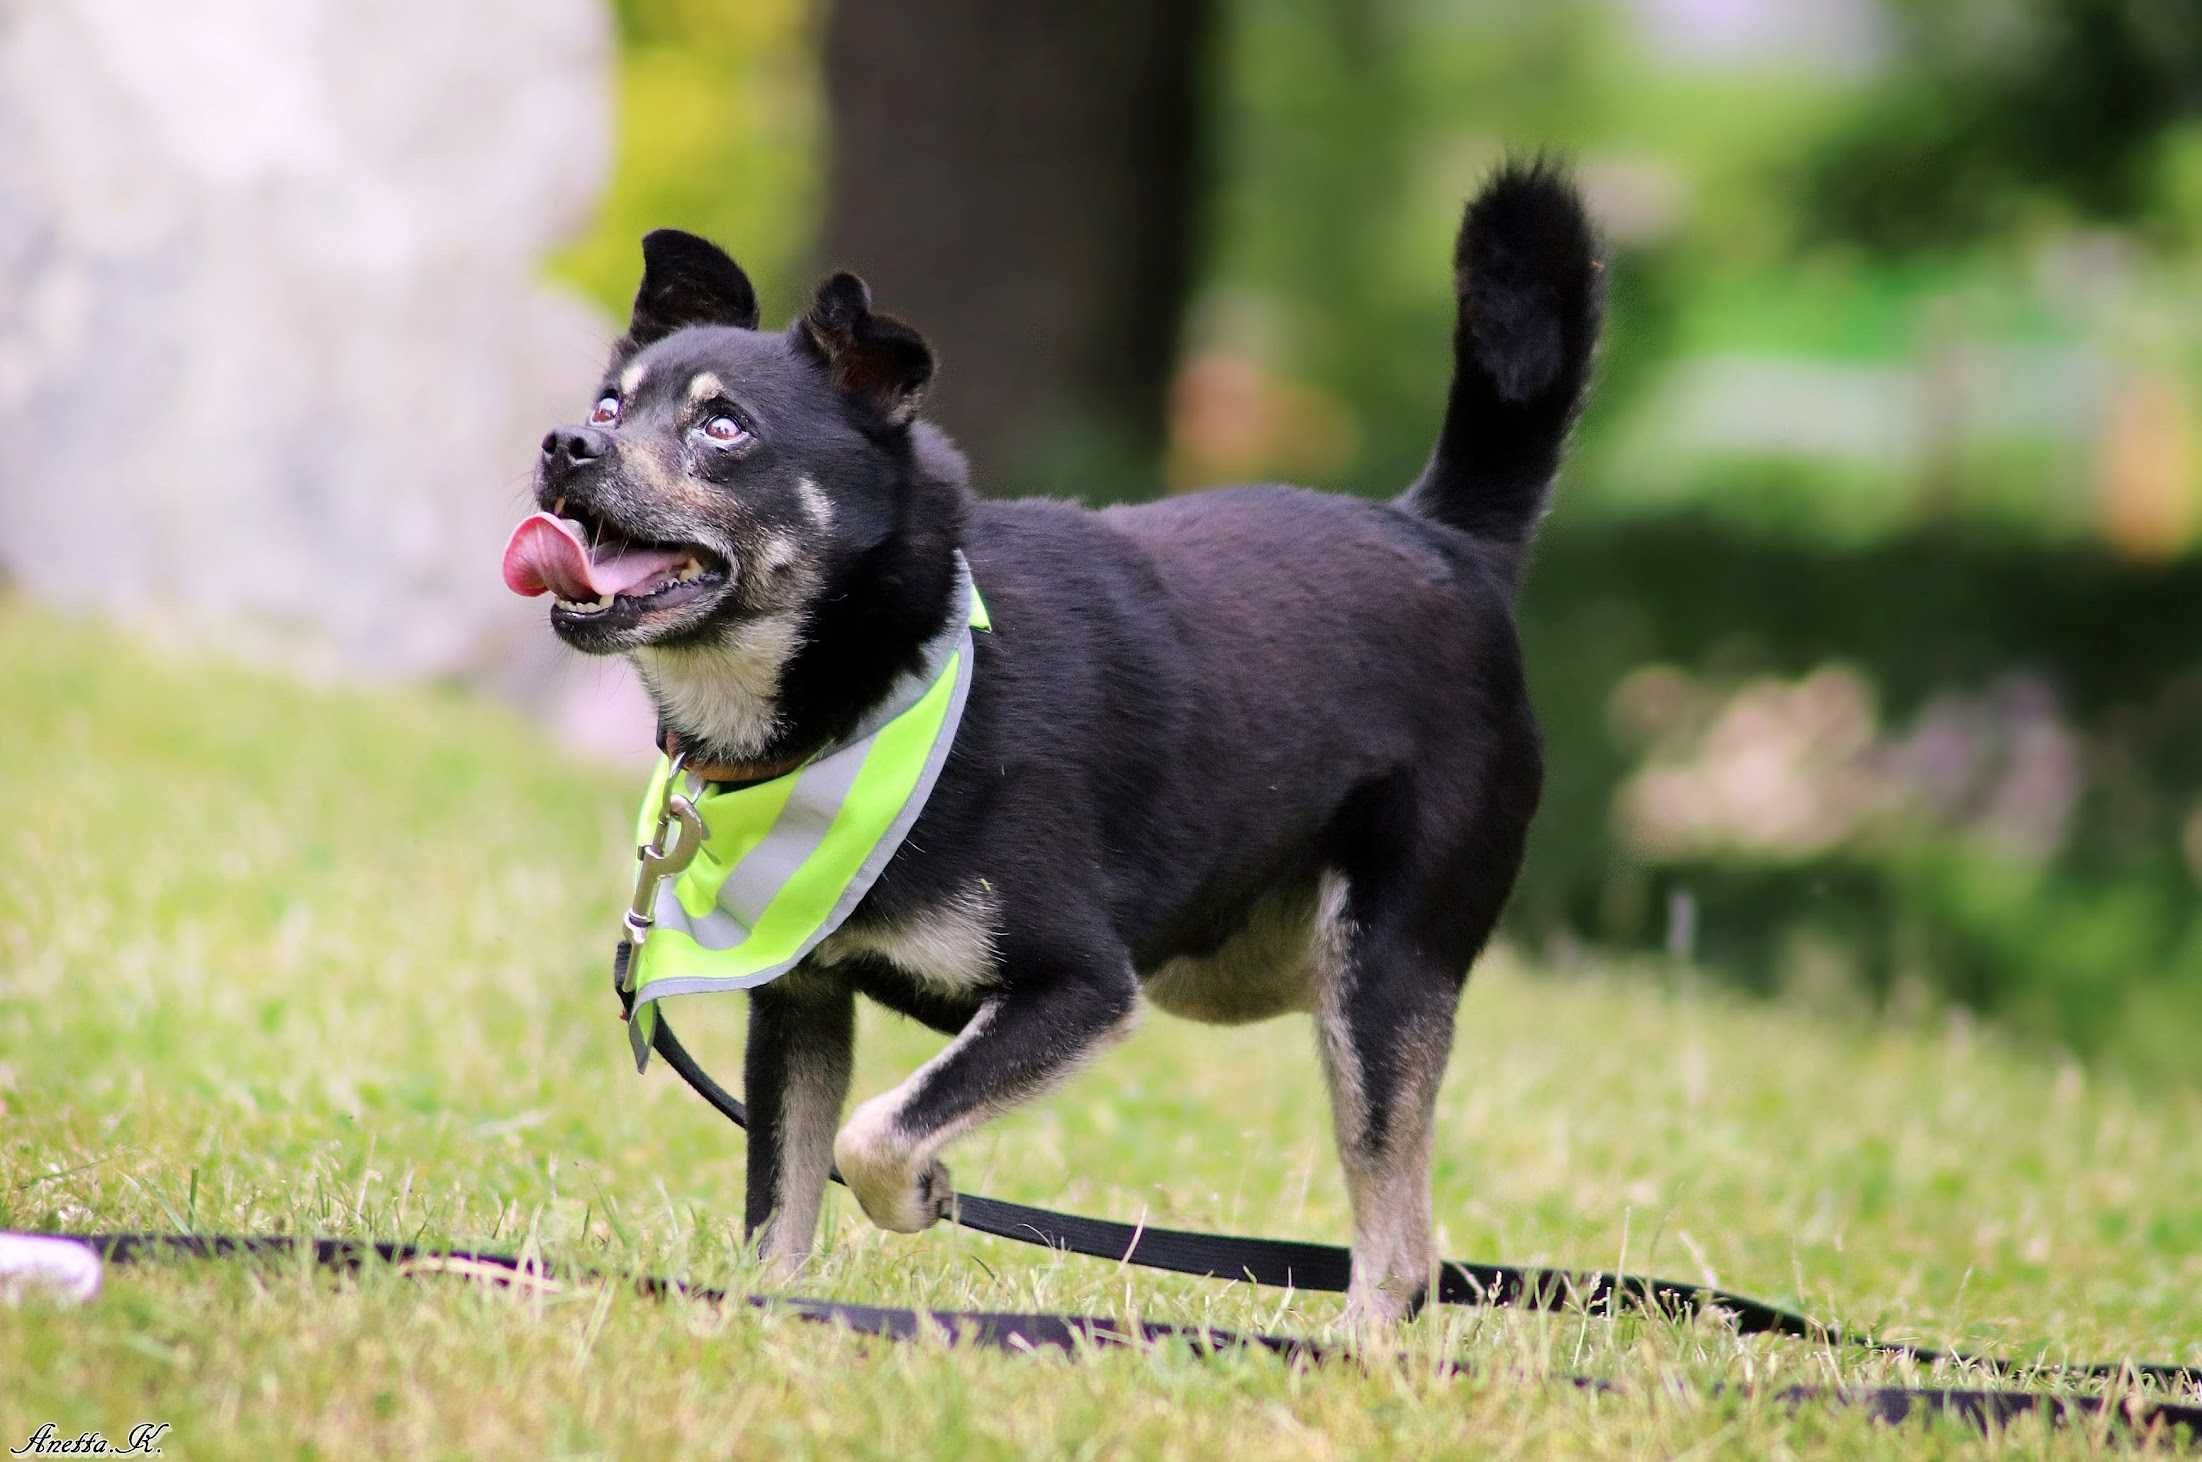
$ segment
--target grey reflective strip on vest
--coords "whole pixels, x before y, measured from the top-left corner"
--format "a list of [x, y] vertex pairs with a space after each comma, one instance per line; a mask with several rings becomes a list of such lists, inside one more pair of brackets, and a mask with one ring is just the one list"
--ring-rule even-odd
[[657, 897], [658, 926], [682, 929], [706, 949], [727, 949], [742, 942], [778, 893], [818, 848], [863, 764], [866, 747], [859, 742], [799, 769], [796, 787], [772, 829], [729, 873], [715, 906], [700, 917], [689, 915], [678, 899], [674, 880], [660, 886]]

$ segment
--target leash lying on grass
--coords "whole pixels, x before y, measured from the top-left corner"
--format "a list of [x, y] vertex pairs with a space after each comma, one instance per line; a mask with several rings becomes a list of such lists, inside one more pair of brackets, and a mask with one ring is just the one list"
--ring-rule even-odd
[[[2202, 1392], [2202, 1367], [2136, 1362], [2037, 1365], [1880, 1341], [1714, 1287], [1614, 1273], [1448, 1262], [1443, 1266], [1435, 1302], [1612, 1315], [1629, 1308], [1672, 1320], [1721, 1311], [1741, 1334], [1774, 1334], [1976, 1368], [1998, 1376], [2038, 1373], [2126, 1383], [2115, 1396], [2069, 1396], [2034, 1390], [1927, 1387], [1786, 1387], [1772, 1394], [1780, 1403], [1848, 1406], [1889, 1424], [1931, 1415], [1951, 1415], [1983, 1432], [2036, 1413], [2057, 1424], [2097, 1421], [2146, 1439], [2171, 1439], [2182, 1427], [2190, 1444], [2202, 1441], [2202, 1401], [2167, 1400], [2136, 1383]], [[937, 1334], [962, 1343], [1021, 1353], [1180, 1342], [1201, 1357], [1248, 1346], [1308, 1365], [1341, 1358], [1341, 1350], [1301, 1337], [1146, 1323], [1131, 1327], [1104, 1317], [867, 1306], [801, 1297], [731, 1294], [659, 1276], [625, 1276], [594, 1270], [557, 1271], [539, 1261], [498, 1253], [328, 1238], [137, 1233], [23, 1235], [85, 1246], [117, 1266], [151, 1258], [310, 1257], [318, 1267], [352, 1271], [378, 1260], [409, 1274], [459, 1275], [518, 1287], [572, 1279], [630, 1283], [642, 1295], [745, 1304], [900, 1342]], [[1131, 1226], [966, 1194], [957, 1198], [954, 1221], [993, 1236], [1152, 1268], [1316, 1291], [1344, 1291], [1349, 1277], [1349, 1251], [1321, 1244]], [[747, 1109], [697, 1065], [661, 1016], [650, 1037], [656, 1053], [722, 1116], [746, 1130]], [[1579, 1389], [1625, 1395], [1611, 1382], [1577, 1376], [1566, 1380]], [[1449, 1361], [1445, 1374], [1464, 1374], [1467, 1366]]]
[[[1549, 1311], [1581, 1307], [1589, 1314], [1609, 1316], [1628, 1306], [1668, 1319], [1688, 1318], [1709, 1309], [1726, 1312], [1740, 1334], [1774, 1334], [1890, 1354], [1906, 1354], [1925, 1364], [1949, 1362], [2004, 1376], [2042, 1371], [2086, 1379], [2146, 1378], [2170, 1388], [2202, 1386], [2202, 1366], [2128, 1362], [2076, 1364], [2024, 1363], [1872, 1339], [1735, 1293], [1703, 1285], [1593, 1270], [1576, 1271], [1445, 1261], [1434, 1302], [1462, 1306], [1504, 1306]], [[1308, 1291], [1345, 1292], [1350, 1276], [1349, 1250], [1319, 1243], [1222, 1235], [1121, 1224], [974, 1195], [958, 1195], [952, 1217], [957, 1224], [998, 1237], [1150, 1268]], [[746, 1131], [746, 1108], [699, 1067], [661, 1018], [654, 1036], [657, 1052], [720, 1115]]]
[[[1301, 1338], [1144, 1322], [1133, 1328], [1103, 1317], [868, 1306], [800, 1297], [740, 1295], [653, 1275], [622, 1276], [595, 1270], [560, 1271], [537, 1260], [499, 1253], [419, 1248], [408, 1244], [327, 1238], [136, 1233], [9, 1235], [83, 1246], [115, 1266], [164, 1257], [197, 1259], [310, 1257], [317, 1267], [354, 1272], [377, 1260], [407, 1274], [469, 1277], [520, 1288], [553, 1286], [573, 1279], [628, 1283], [647, 1297], [744, 1304], [899, 1342], [928, 1336], [1022, 1354], [1182, 1341], [1198, 1357], [1253, 1346], [1294, 1362], [1317, 1364], [1340, 1358], [1339, 1349]], [[1943, 1414], [1957, 1418], [1984, 1433], [2034, 1413], [2060, 1425], [2096, 1420], [2146, 1440], [2172, 1440], [2183, 1427], [2189, 1444], [2202, 1439], [2202, 1407], [2131, 1393], [2113, 1397], [2061, 1396], [2035, 1391], [1944, 1388], [1792, 1386], [1773, 1393], [1773, 1399], [1792, 1406], [1815, 1403], [1855, 1408], [1886, 1424]], [[1575, 1389], [1626, 1395], [1610, 1382], [1579, 1376], [1565, 1378]], [[1466, 1374], [1465, 1364], [1447, 1362], [1443, 1374]], [[2170, 1366], [2149, 1371], [2197, 1379]], [[1534, 1296], [1524, 1302], [1538, 1308], [1557, 1308]], [[2095, 1370], [2142, 1371], [2132, 1367]]]
[[[1610, 1316], [1627, 1307], [1668, 1319], [1689, 1318], [1708, 1310], [1724, 1312], [1739, 1334], [1773, 1334], [1975, 1368], [2000, 1377], [2040, 1372], [2081, 1379], [2140, 1381], [2202, 1392], [2202, 1367], [2142, 1362], [2036, 1364], [1877, 1340], [1712, 1286], [1593, 1270], [1574, 1271], [1448, 1261], [1441, 1268], [1435, 1303], [1558, 1311], [1580, 1306], [1587, 1314]], [[1333, 1245], [1127, 1225], [974, 1195], [957, 1195], [952, 1218], [957, 1224], [994, 1236], [1155, 1269], [1311, 1291], [1344, 1292], [1350, 1277], [1350, 1251]], [[1916, 1413], [1951, 1412], [1983, 1429], [2037, 1411], [2060, 1421], [2108, 1415], [2146, 1429], [2186, 1426], [2202, 1443], [2202, 1400], [2187, 1405], [2137, 1394], [2118, 1399], [2057, 1396], [2046, 1392], [1887, 1387], [1856, 1390], [1794, 1386], [1780, 1393], [1782, 1399], [1862, 1406], [1877, 1418], [1895, 1422]], [[1227, 1345], [1254, 1345], [1293, 1358], [1326, 1359], [1328, 1349], [1298, 1337], [1201, 1332], [1150, 1323], [1135, 1337], [1108, 1320], [1093, 1317], [924, 1312], [952, 1333], [1004, 1349], [1043, 1345], [1069, 1349], [1077, 1341], [1185, 1338], [1203, 1352]], [[652, 1033], [653, 1049], [719, 1114], [746, 1131], [747, 1109], [694, 1061], [661, 1014]], [[819, 1310], [806, 1318], [845, 1319], [834, 1310], [901, 1316], [897, 1323], [856, 1327], [901, 1338], [918, 1333], [920, 1313], [802, 1302]], [[1572, 1378], [1575, 1386], [1611, 1389], [1589, 1378]]]

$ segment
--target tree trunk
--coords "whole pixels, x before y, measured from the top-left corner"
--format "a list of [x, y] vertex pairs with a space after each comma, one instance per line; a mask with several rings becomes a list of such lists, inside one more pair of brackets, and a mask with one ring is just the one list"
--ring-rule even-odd
[[1189, 282], [1203, 128], [1199, 95], [1212, 32], [1210, 0], [1121, 0], [1105, 5], [1050, 5], [1008, 0], [834, 0], [824, 50], [835, 143], [825, 238], [829, 263], [864, 275], [881, 310], [908, 320], [932, 341], [942, 368], [928, 411], [968, 449], [981, 490], [1069, 492], [1115, 498], [1153, 494], [1166, 388]]

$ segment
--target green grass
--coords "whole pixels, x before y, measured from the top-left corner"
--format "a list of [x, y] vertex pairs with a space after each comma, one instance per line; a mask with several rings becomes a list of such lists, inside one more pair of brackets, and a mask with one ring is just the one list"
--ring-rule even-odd
[[[575, 769], [502, 713], [454, 697], [315, 691], [0, 603], [0, 1227], [335, 1233], [530, 1248], [557, 1260], [665, 1270], [739, 1288], [758, 1282], [738, 1250], [742, 1141], [662, 1070], [635, 1077], [604, 985], [633, 781]], [[1744, 1388], [1928, 1379], [1910, 1363], [1733, 1336], [1717, 1326], [1447, 1311], [1414, 1324], [1401, 1363], [1299, 1372], [1257, 1354], [1201, 1363], [1177, 1352], [1038, 1359], [873, 1342], [743, 1309], [646, 1301], [614, 1287], [522, 1294], [373, 1273], [343, 1282], [287, 1266], [184, 1265], [116, 1272], [91, 1307], [0, 1309], [0, 1443], [168, 1420], [170, 1455], [381, 1454], [1331, 1455], [1345, 1452], [1903, 1455], [1972, 1445], [1955, 1429], [1889, 1431], [1840, 1413], [1786, 1410]], [[2202, 1097], [2131, 1090], [2015, 1053], [1980, 1031], [1835, 1024], [1618, 966], [1539, 977], [1499, 955], [1471, 983], [1442, 1112], [1436, 1194], [1445, 1251], [1456, 1256], [1644, 1269], [1719, 1282], [1904, 1338], [2042, 1356], [2202, 1359]], [[1068, 1090], [964, 1143], [950, 1161], [964, 1189], [1155, 1223], [1338, 1239], [1347, 1226], [1307, 1030], [1295, 1021], [1221, 1032], [1159, 1018]], [[1122, 1270], [946, 1229], [911, 1238], [878, 1234], [836, 1193], [808, 1294], [898, 1304], [1067, 1310], [1317, 1333], [1336, 1320], [1336, 1300]], [[866, 1015], [858, 1092], [894, 1082], [937, 1043], [918, 1028]], [[686, 1001], [690, 1044], [732, 1074], [740, 1002]], [[1584, 1395], [1554, 1380], [1572, 1372], [1611, 1378], [1628, 1396]], [[2004, 1439], [2025, 1449], [2100, 1445], [2024, 1427]], [[1472, 1379], [1436, 1378], [1433, 1359], [1469, 1358]]]

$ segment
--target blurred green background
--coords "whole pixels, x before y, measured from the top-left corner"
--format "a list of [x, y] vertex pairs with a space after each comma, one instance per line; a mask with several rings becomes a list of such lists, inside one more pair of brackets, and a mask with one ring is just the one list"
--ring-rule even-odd
[[2030, 1038], [2145, 1077], [2194, 1081], [2202, 1029], [2202, 10], [2190, 0], [1661, 1], [1532, 6], [1416, 0], [1228, 0], [1028, 15], [984, 0], [620, 0], [621, 122], [614, 187], [593, 227], [552, 268], [614, 311], [632, 290], [639, 233], [680, 224], [729, 244], [782, 318], [825, 264], [853, 266], [943, 347], [942, 419], [974, 449], [982, 489], [1117, 500], [1272, 476], [1388, 496], [1420, 467], [1446, 389], [1450, 234], [1461, 198], [1507, 149], [1560, 149], [1576, 166], [1610, 240], [1611, 328], [1600, 384], [1535, 565], [1524, 618], [1555, 773], [1511, 926], [1559, 968], [1585, 943], [1649, 949], [1792, 1000], [1987, 1014]]

